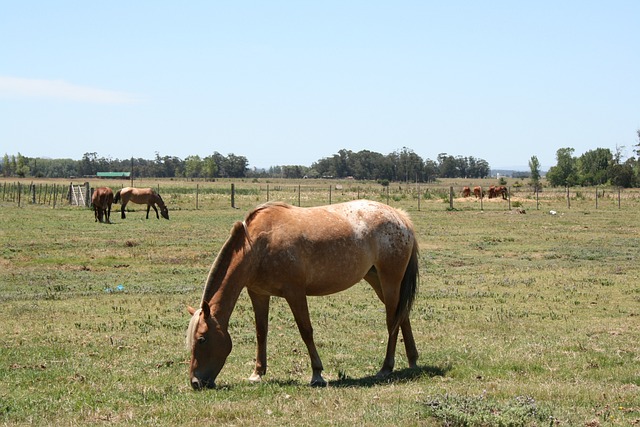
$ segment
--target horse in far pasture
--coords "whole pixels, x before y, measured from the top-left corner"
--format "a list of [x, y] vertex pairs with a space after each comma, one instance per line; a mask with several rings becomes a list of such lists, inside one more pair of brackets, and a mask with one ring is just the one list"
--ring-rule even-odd
[[128, 202], [132, 202], [138, 204], [147, 204], [146, 215], [146, 219], [148, 219], [151, 206], [156, 213], [157, 218], [159, 219], [158, 210], [156, 204], [160, 209], [160, 213], [162, 217], [168, 220], [169, 216], [168, 210], [160, 195], [156, 191], [151, 188], [140, 188], [126, 187], [117, 191], [115, 195], [114, 203], [121, 202], [121, 218], [126, 219], [125, 208]]
[[106, 187], [100, 187], [95, 189], [92, 195], [92, 204], [94, 209], [95, 221], [110, 223], [110, 216], [111, 206], [113, 202], [114, 198], [113, 192], [110, 188]]

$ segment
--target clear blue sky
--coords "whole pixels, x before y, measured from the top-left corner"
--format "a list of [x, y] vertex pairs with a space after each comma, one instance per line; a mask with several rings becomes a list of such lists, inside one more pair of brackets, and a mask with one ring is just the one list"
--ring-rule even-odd
[[80, 159], [86, 151], [113, 158], [155, 158], [155, 153], [179, 157], [235, 154], [246, 156], [251, 166], [306, 165], [344, 149], [359, 151], [365, 149], [387, 154], [406, 146], [425, 159], [436, 159], [439, 153], [483, 158], [494, 168], [524, 166], [534, 154], [544, 169], [554, 165], [557, 148], [573, 147], [576, 155], [598, 148], [626, 147], [623, 153], [630, 157], [640, 123], [640, 0], [577, 1], [276, 1], [7, 1], [0, 3], [0, 155], [21, 153], [26, 156]]

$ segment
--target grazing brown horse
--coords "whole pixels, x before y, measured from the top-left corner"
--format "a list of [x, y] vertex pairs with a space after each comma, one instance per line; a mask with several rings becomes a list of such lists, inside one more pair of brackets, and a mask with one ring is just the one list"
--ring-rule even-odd
[[485, 194], [485, 191], [479, 186], [475, 186], [473, 189], [474, 196], [477, 198], [484, 198]]
[[125, 220], [125, 208], [128, 202], [132, 202], [138, 204], [146, 204], [147, 206], [146, 219], [148, 219], [150, 208], [152, 207], [156, 213], [157, 218], [159, 219], [158, 210], [156, 204], [160, 207], [160, 213], [162, 217], [168, 220], [169, 216], [168, 210], [163, 201], [160, 195], [151, 188], [140, 188], [126, 187], [117, 191], [115, 195], [114, 203], [118, 203], [121, 199], [121, 218]]
[[397, 338], [401, 328], [410, 368], [416, 367], [418, 355], [408, 316], [417, 291], [418, 273], [418, 246], [412, 224], [406, 213], [383, 204], [371, 201], [360, 200], [335, 205], [307, 208], [295, 207], [281, 203], [267, 203], [250, 212], [243, 222], [237, 221], [209, 271], [199, 309], [188, 307], [191, 318], [187, 332], [186, 343], [191, 355], [189, 374], [192, 388], [215, 387], [215, 380], [233, 347], [228, 331], [229, 319], [242, 289], [246, 287], [254, 310], [257, 340], [256, 366], [248, 380], [258, 382], [267, 371], [267, 338], [270, 296], [284, 297], [290, 307], [302, 338], [310, 355], [312, 371], [311, 386], [323, 386], [327, 384], [322, 376], [323, 366], [315, 345], [306, 296], [323, 296], [346, 290], [364, 278], [372, 287], [385, 306], [388, 337], [385, 359], [377, 376], [384, 377], [394, 369]]
[[506, 186], [499, 186], [495, 188], [495, 197], [501, 196], [503, 200], [507, 200], [508, 196], [508, 190]]
[[113, 202], [114, 198], [113, 192], [110, 188], [106, 187], [100, 187], [95, 189], [92, 196], [92, 204], [94, 209], [95, 221], [103, 222], [110, 223], [110, 216], [111, 206]]

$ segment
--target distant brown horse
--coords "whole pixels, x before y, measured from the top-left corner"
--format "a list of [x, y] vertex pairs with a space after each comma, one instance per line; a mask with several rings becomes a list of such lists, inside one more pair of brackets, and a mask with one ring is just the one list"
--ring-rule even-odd
[[479, 186], [475, 186], [473, 189], [474, 196], [477, 198], [484, 198], [485, 194], [485, 191]]
[[106, 187], [99, 187], [94, 190], [92, 197], [92, 204], [94, 209], [95, 221], [103, 222], [110, 223], [110, 216], [111, 206], [114, 200], [114, 196], [113, 192], [110, 188]]
[[506, 186], [499, 186], [495, 188], [495, 197], [501, 196], [503, 200], [507, 200], [508, 196], [508, 190]]
[[323, 366], [315, 345], [306, 296], [323, 296], [346, 290], [364, 278], [372, 287], [385, 306], [388, 339], [385, 359], [377, 376], [386, 377], [394, 368], [397, 339], [401, 328], [410, 368], [416, 367], [418, 355], [408, 316], [417, 291], [418, 271], [418, 245], [412, 224], [406, 213], [383, 204], [371, 201], [360, 200], [335, 205], [307, 208], [301, 208], [279, 203], [267, 203], [250, 212], [243, 222], [236, 222], [213, 264], [208, 275], [199, 309], [187, 307], [191, 316], [186, 339], [191, 358], [189, 374], [193, 389], [213, 388], [217, 377], [231, 351], [232, 345], [228, 329], [230, 317], [243, 288], [247, 288], [254, 309], [257, 341], [256, 364], [249, 381], [259, 382], [267, 369], [267, 338], [270, 296], [283, 297], [289, 305], [311, 359], [312, 374], [311, 385], [323, 387], [326, 383], [322, 376]]
[[117, 191], [115, 195], [114, 203], [118, 203], [121, 199], [121, 218], [125, 220], [125, 208], [128, 202], [132, 202], [138, 204], [147, 204], [146, 219], [148, 219], [150, 209], [152, 206], [159, 220], [158, 210], [156, 204], [160, 207], [160, 213], [162, 217], [168, 220], [169, 216], [168, 210], [163, 201], [160, 195], [151, 188], [140, 188], [126, 187]]

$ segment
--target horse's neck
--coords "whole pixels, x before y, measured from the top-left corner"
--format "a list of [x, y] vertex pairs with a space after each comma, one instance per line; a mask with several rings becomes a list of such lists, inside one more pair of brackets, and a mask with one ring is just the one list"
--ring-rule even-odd
[[236, 233], [235, 238], [242, 238], [241, 242], [233, 240], [233, 236], [226, 242], [211, 268], [209, 272], [203, 294], [202, 300], [207, 302], [211, 309], [212, 314], [216, 313], [219, 321], [226, 325], [242, 290], [246, 284], [250, 279], [252, 272], [250, 260], [251, 253], [246, 251], [244, 247], [241, 248], [236, 245], [244, 243], [244, 235], [238, 236]]
[[232, 228], [231, 234], [222, 247], [209, 272], [203, 294], [202, 301], [208, 303], [212, 312], [217, 314], [220, 322], [226, 325], [241, 292], [252, 274], [250, 258], [252, 253], [245, 247], [247, 234], [244, 223], [237, 221]]
[[237, 278], [238, 274], [227, 274], [223, 277], [217, 277], [214, 272], [212, 278], [210, 272], [210, 279], [218, 285], [209, 286], [208, 282], [203, 299], [208, 302], [212, 314], [225, 328], [228, 326], [229, 320], [244, 286], [244, 282], [241, 278]]

